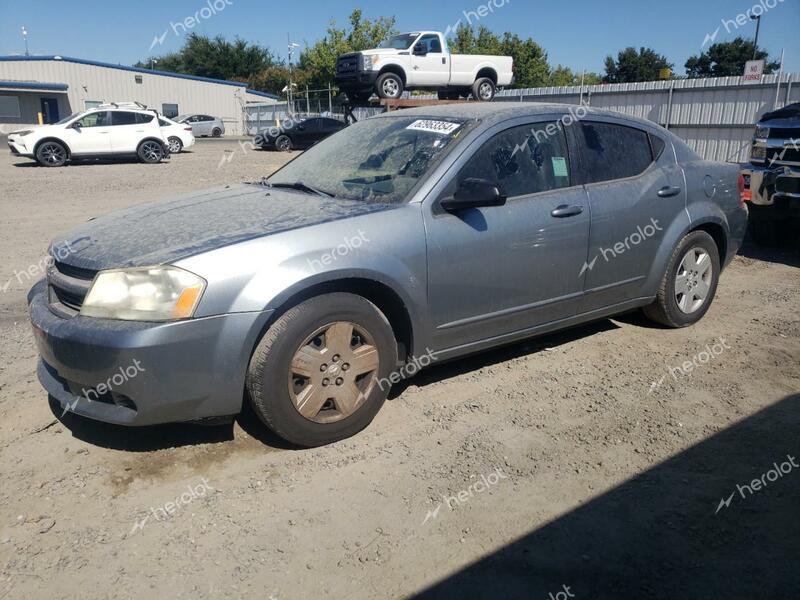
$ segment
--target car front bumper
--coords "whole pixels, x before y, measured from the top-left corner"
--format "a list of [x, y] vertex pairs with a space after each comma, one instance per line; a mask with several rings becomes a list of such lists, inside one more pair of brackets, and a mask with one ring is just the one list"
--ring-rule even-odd
[[273, 311], [238, 313], [166, 323], [122, 321], [77, 316], [67, 319], [50, 311], [47, 283], [41, 280], [29, 293], [29, 313], [40, 358], [37, 375], [45, 390], [60, 403], [62, 409], [97, 420], [124, 425], [148, 425], [234, 415], [241, 411], [247, 365], [256, 341]]
[[27, 147], [25, 143], [21, 138], [14, 136], [9, 136], [7, 142], [10, 150], [12, 154], [17, 155], [31, 157], [33, 156], [33, 149]]
[[375, 84], [379, 75], [378, 71], [360, 69], [346, 75], [337, 75], [335, 80], [338, 87], [344, 91], [363, 92], [374, 90]]
[[745, 194], [749, 193], [749, 202], [755, 205], [771, 206], [778, 200], [795, 204], [800, 204], [800, 168], [785, 166], [765, 167], [750, 164], [742, 169], [742, 174], [745, 178], [746, 184]]

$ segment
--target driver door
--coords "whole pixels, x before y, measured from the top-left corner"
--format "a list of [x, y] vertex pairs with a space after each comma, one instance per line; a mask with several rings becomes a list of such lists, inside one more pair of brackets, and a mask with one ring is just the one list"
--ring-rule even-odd
[[65, 129], [65, 139], [73, 155], [92, 154], [102, 154], [111, 152], [111, 113], [107, 111], [96, 111], [85, 115]]
[[[448, 57], [444, 52], [443, 45], [439, 36], [435, 34], [426, 34], [419, 39], [412, 50], [411, 64], [413, 69], [410, 84], [417, 85], [429, 85], [440, 86], [448, 83], [449, 77], [445, 75], [449, 73]], [[421, 47], [424, 55], [417, 54], [417, 49]]]
[[[475, 144], [481, 144], [470, 158], [461, 160], [450, 180], [440, 185], [434, 201], [423, 211], [427, 235], [429, 311], [435, 328], [433, 342], [436, 349], [451, 349], [518, 332], [575, 315], [582, 295], [581, 268], [587, 257], [590, 218], [587, 193], [572, 174], [572, 161], [563, 130], [559, 128], [551, 135], [546, 135], [547, 122], [529, 123], [513, 127], [499, 126]], [[451, 214], [440, 207], [441, 199], [451, 196], [465, 178], [487, 179], [508, 196], [505, 206], [475, 208]]]

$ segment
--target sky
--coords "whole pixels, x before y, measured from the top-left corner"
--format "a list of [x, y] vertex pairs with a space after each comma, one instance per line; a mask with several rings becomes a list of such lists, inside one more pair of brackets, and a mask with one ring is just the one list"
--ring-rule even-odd
[[[559, 1], [479, 0], [372, 0], [368, 3], [297, 0], [290, 2], [268, 2], [261, 0], [194, 0], [119, 2], [98, 1], [62, 2], [35, 0], [0, 0], [0, 55], [21, 54], [26, 50], [20, 28], [27, 28], [30, 54], [55, 54], [112, 63], [128, 64], [180, 48], [187, 32], [243, 39], [269, 47], [278, 57], [286, 56], [287, 36], [304, 47], [322, 37], [331, 19], [344, 26], [352, 9], [361, 7], [366, 17], [395, 16], [398, 30], [445, 30], [459, 22], [485, 26], [497, 33], [510, 31], [535, 40], [546, 50], [550, 64], [602, 73], [604, 57], [628, 46], [647, 46], [668, 57], [676, 74], [683, 75], [686, 58], [700, 52], [705, 40], [726, 41], [740, 35], [752, 39], [756, 24], [747, 18], [748, 11], [762, 15], [759, 42], [776, 60], [785, 49], [784, 71], [800, 73], [800, 0], [674, 0], [670, 2], [566, 0]], [[197, 16], [196, 24], [186, 29], [184, 19]], [[207, 2], [217, 7], [213, 13], [206, 8]]]

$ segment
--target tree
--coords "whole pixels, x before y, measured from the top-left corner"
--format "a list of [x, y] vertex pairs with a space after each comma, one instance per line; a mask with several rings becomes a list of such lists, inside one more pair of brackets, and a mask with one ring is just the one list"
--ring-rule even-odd
[[[754, 45], [752, 41], [746, 40], [739, 36], [731, 41], [712, 44], [704, 53], [690, 57], [685, 64], [686, 74], [688, 78], [738, 76], [743, 74], [745, 63], [753, 57]], [[768, 74], [779, 69], [779, 62], [770, 61], [766, 51], [758, 50], [755, 58], [765, 60], [764, 74]]]
[[582, 79], [582, 73], [573, 72], [569, 67], [565, 67], [560, 64], [550, 71], [548, 85], [557, 87], [564, 86], [573, 86], [580, 85], [583, 78], [583, 85], [593, 85], [602, 83], [602, 78], [599, 74], [592, 72], [586, 72]]
[[331, 22], [324, 37], [302, 52], [300, 58], [300, 67], [308, 73], [310, 85], [319, 87], [326, 86], [334, 80], [337, 57], [346, 53], [359, 51], [375, 47], [396, 32], [394, 27], [395, 19], [391, 18], [381, 17], [373, 21], [363, 18], [361, 9], [356, 9], [350, 14], [349, 21], [350, 27], [340, 29], [336, 27], [335, 20]]
[[[247, 81], [255, 73], [279, 64], [269, 49], [237, 39], [230, 43], [221, 36], [212, 38], [192, 33], [187, 36], [183, 47], [178, 51], [155, 58], [159, 70], [175, 72], [220, 79]], [[136, 63], [136, 67], [149, 68], [152, 59]]]
[[549, 77], [549, 66], [546, 53], [539, 44], [530, 38], [522, 39], [516, 34], [508, 32], [504, 33], [502, 38], [492, 32], [484, 26], [480, 26], [477, 32], [470, 26], [462, 23], [456, 30], [452, 39], [447, 41], [451, 52], [462, 54], [485, 54], [511, 56], [514, 61], [516, 81], [516, 87], [536, 87], [546, 85]]
[[629, 47], [619, 52], [616, 60], [610, 55], [605, 58], [605, 72], [604, 83], [621, 83], [658, 80], [660, 76], [660, 70], [668, 68], [672, 70], [673, 64], [668, 62], [666, 57], [657, 53], [653, 49], [641, 47], [638, 51], [633, 47]]

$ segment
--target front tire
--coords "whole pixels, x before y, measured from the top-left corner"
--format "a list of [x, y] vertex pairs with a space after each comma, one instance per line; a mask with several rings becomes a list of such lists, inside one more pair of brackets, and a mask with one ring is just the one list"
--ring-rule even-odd
[[183, 147], [182, 141], [177, 136], [173, 136], [168, 138], [169, 150], [171, 154], [176, 154], [181, 152]]
[[64, 145], [55, 141], [44, 141], [36, 150], [36, 159], [39, 164], [46, 167], [58, 167], [63, 166], [66, 162], [68, 154]]
[[718, 248], [713, 238], [705, 231], [695, 231], [686, 235], [672, 253], [655, 301], [643, 309], [646, 316], [654, 321], [672, 328], [680, 328], [694, 324], [702, 318], [708, 310], [714, 298], [720, 273], [720, 261]]
[[275, 141], [275, 146], [278, 151], [287, 152], [293, 150], [293, 144], [291, 138], [285, 134], [281, 134]]
[[493, 100], [496, 92], [496, 88], [494, 82], [490, 79], [486, 77], [482, 77], [477, 79], [474, 83], [471, 90], [473, 98], [478, 101], [487, 102]]
[[394, 73], [389, 72], [382, 75], [376, 80], [376, 88], [378, 96], [383, 99], [399, 99], [403, 93], [404, 85], [401, 77]]
[[288, 442], [303, 447], [321, 446], [352, 436], [368, 425], [384, 403], [390, 387], [388, 378], [397, 363], [397, 345], [388, 320], [376, 306], [362, 297], [347, 293], [331, 293], [309, 299], [288, 310], [267, 331], [252, 356], [247, 375], [247, 387], [255, 413], [272, 431]]
[[139, 146], [137, 150], [137, 155], [142, 162], [149, 164], [155, 164], [159, 163], [164, 159], [166, 154], [163, 146], [161, 143], [154, 140], [144, 140]]

